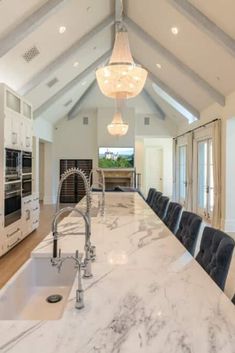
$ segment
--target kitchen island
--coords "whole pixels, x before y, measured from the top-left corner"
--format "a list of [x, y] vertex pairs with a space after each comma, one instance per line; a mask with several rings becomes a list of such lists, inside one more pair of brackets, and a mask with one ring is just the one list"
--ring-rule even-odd
[[[211, 279], [137, 193], [106, 193], [104, 213], [100, 211], [101, 194], [92, 194], [92, 243], [97, 247], [97, 260], [92, 264], [93, 278], [83, 280], [85, 292], [85, 308], [79, 311], [74, 308], [77, 280], [75, 281], [61, 319], [52, 321], [0, 321], [0, 351], [16, 353], [139, 353], [235, 353], [235, 307]], [[59, 231], [65, 235], [58, 241], [63, 256], [73, 254], [77, 248], [83, 252], [84, 240], [82, 219], [72, 214], [60, 222]], [[50, 257], [52, 253], [52, 235], [51, 234], [32, 252], [32, 257]]]

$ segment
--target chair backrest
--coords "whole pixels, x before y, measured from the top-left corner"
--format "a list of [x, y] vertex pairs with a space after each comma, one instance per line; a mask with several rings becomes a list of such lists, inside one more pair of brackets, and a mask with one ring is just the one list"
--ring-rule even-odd
[[180, 222], [179, 227], [175, 235], [191, 254], [193, 254], [195, 250], [196, 243], [199, 231], [201, 225], [202, 219], [201, 217], [195, 214], [190, 212], [184, 211], [181, 218]]
[[203, 233], [199, 252], [196, 257], [196, 259], [198, 262], [223, 291], [225, 284], [230, 264], [235, 243], [233, 239], [225, 233], [219, 230], [209, 227], [205, 227]]
[[179, 204], [175, 202], [170, 202], [169, 206], [168, 207], [166, 215], [164, 219], [164, 222], [166, 225], [171, 231], [171, 232], [175, 234], [177, 230], [181, 213], [182, 209], [182, 206]]
[[158, 191], [155, 191], [150, 203], [149, 206], [154, 210], [157, 204], [159, 199], [162, 195], [162, 193]]
[[165, 196], [160, 196], [156, 203], [156, 208], [155, 206], [154, 210], [159, 217], [160, 219], [164, 219], [165, 215], [166, 215], [167, 207], [169, 202], [169, 198]]
[[235, 306], [235, 293], [232, 299], [232, 302]]
[[151, 201], [153, 196], [154, 196], [154, 192], [157, 190], [154, 188], [150, 188], [148, 192], [148, 194], [146, 200], [146, 201], [149, 205]]

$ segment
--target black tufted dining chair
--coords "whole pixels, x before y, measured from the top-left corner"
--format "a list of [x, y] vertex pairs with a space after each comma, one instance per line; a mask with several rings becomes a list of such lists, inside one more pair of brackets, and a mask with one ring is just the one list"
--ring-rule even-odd
[[147, 204], [150, 204], [155, 192], [156, 192], [156, 189], [154, 188], [150, 188], [148, 192], [148, 194], [146, 200]]
[[232, 302], [235, 306], [235, 293], [232, 299]]
[[198, 235], [202, 221], [201, 217], [193, 213], [187, 211], [183, 211], [181, 219], [180, 222], [179, 227], [175, 235], [178, 239], [186, 248], [193, 256], [194, 250], [195, 252], [196, 243]]
[[163, 221], [164, 221], [165, 224], [173, 234], [175, 234], [177, 230], [180, 217], [182, 209], [182, 206], [179, 204], [175, 202], [170, 202], [166, 215]]
[[154, 208], [157, 204], [159, 199], [162, 195], [162, 193], [158, 191], [154, 191], [154, 194], [150, 203], [149, 205], [154, 211]]
[[165, 215], [166, 215], [167, 207], [169, 202], [169, 198], [165, 196], [160, 196], [157, 201], [154, 208], [153, 208], [156, 214], [157, 214], [160, 219], [164, 219]]
[[233, 239], [225, 233], [219, 230], [209, 227], [205, 227], [203, 233], [199, 252], [196, 257], [197, 261], [223, 291], [225, 284], [230, 264], [235, 243]]

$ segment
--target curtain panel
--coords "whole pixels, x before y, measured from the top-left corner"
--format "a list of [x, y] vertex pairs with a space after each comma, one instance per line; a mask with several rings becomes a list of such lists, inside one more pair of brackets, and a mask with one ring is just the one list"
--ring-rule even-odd
[[219, 120], [213, 123], [212, 136], [212, 155], [214, 168], [213, 168], [214, 190], [214, 203], [212, 221], [212, 226], [217, 228], [221, 228], [221, 120]]

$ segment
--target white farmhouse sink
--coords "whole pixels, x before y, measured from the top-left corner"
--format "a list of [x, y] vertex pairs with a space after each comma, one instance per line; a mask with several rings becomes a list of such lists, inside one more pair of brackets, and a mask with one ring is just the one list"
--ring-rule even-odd
[[[70, 260], [64, 262], [59, 274], [57, 269], [51, 265], [49, 258], [30, 258], [19, 270], [4, 287], [0, 291], [0, 320], [55, 320], [61, 318], [72, 286], [76, 275], [77, 271], [74, 267], [74, 262]], [[48, 303], [46, 299], [51, 295], [55, 295], [56, 294], [62, 295], [63, 299], [56, 303]]]

